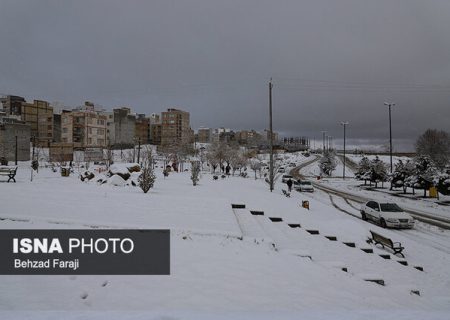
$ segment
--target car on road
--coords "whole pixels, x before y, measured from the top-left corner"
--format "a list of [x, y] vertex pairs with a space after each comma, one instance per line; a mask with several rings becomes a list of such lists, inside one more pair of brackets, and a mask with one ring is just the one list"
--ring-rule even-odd
[[413, 228], [415, 223], [414, 218], [407, 213], [395, 203], [391, 203], [379, 202], [372, 200], [362, 204], [360, 212], [363, 220], [371, 220], [377, 223], [384, 228], [388, 227], [395, 228]]
[[296, 164], [295, 163], [291, 163], [287, 166], [292, 167], [296, 167]]
[[314, 192], [314, 188], [311, 182], [306, 180], [303, 180], [299, 179], [295, 185], [294, 189], [300, 192]]
[[280, 167], [278, 170], [278, 173], [285, 173], [285, 168], [284, 167]]
[[289, 179], [293, 180], [294, 183], [294, 177], [292, 175], [286, 174], [282, 176], [282, 183], [286, 183]]

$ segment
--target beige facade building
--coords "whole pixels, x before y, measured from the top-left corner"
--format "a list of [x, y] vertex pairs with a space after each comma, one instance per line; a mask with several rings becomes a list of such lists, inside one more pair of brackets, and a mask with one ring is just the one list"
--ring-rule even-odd
[[165, 149], [177, 148], [183, 146], [193, 143], [193, 132], [190, 126], [190, 113], [180, 110], [171, 108], [166, 111], [167, 112], [162, 112], [161, 133], [161, 147]]
[[40, 100], [35, 100], [31, 103], [23, 102], [21, 108], [21, 118], [26, 124], [30, 126], [31, 130], [31, 135], [32, 139], [35, 139], [36, 144], [43, 146], [48, 146], [53, 139], [53, 109], [48, 102]]
[[212, 129], [202, 127], [198, 129], [198, 140], [196, 140], [200, 143], [208, 143], [212, 142]]
[[84, 108], [77, 109], [70, 111], [63, 111], [61, 115], [61, 125], [62, 129], [61, 136], [61, 141], [64, 143], [73, 143], [75, 148], [85, 148], [106, 147], [107, 141], [107, 115], [102, 112], [96, 111], [91, 104], [86, 103]]

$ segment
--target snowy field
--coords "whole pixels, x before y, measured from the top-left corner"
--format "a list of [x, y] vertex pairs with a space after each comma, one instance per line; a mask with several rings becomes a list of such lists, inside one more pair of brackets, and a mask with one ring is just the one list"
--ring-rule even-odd
[[[164, 180], [160, 167], [156, 169], [157, 177], [154, 189], [145, 195], [137, 186], [118, 187], [81, 182], [76, 176], [64, 177], [43, 167], [30, 183], [30, 170], [22, 163], [16, 178], [17, 183], [0, 182], [0, 229], [73, 228], [171, 228], [171, 276], [0, 276], [0, 319], [115, 319], [296, 319], [300, 317], [310, 319], [448, 319], [450, 306], [450, 232], [420, 224], [416, 230], [385, 230], [337, 210], [328, 196], [320, 192], [309, 194], [292, 193], [291, 199], [284, 197], [281, 192], [283, 187], [279, 181], [273, 194], [262, 179], [231, 177], [214, 181], [209, 173], [204, 173], [198, 186], [192, 186], [189, 172], [172, 173]], [[405, 245], [405, 258], [396, 257], [390, 252], [366, 243], [370, 230], [377, 231]], [[357, 212], [352, 203], [337, 203], [350, 211]], [[300, 207], [301, 200], [310, 200], [310, 211]], [[233, 203], [246, 204], [246, 209], [231, 209]], [[384, 286], [364, 280], [384, 280]], [[265, 215], [252, 215], [253, 210], [263, 211]], [[297, 163], [309, 159], [296, 155]], [[281, 218], [282, 222], [271, 222], [271, 218]], [[355, 247], [346, 246], [343, 242], [355, 243]], [[325, 236], [336, 237], [337, 241], [330, 241]], [[389, 254], [387, 261], [378, 254]], [[374, 253], [365, 253], [362, 249], [372, 249]], [[407, 267], [396, 261], [407, 261]], [[423, 267], [424, 272], [417, 270], [415, 266]]]

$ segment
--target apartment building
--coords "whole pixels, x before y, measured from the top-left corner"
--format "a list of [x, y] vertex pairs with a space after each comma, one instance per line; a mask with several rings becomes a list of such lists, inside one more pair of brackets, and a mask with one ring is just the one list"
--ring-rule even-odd
[[136, 139], [136, 116], [130, 112], [132, 110], [128, 107], [122, 107], [120, 108], [113, 109], [113, 125], [110, 126], [110, 131], [109, 136], [111, 145], [115, 147], [125, 148], [134, 146]]
[[184, 111], [172, 108], [162, 113], [161, 132], [161, 148], [168, 150], [193, 143], [193, 137], [194, 137], [192, 129], [190, 127], [190, 114]]
[[53, 109], [47, 101], [38, 100], [34, 100], [32, 103], [23, 102], [21, 108], [21, 118], [26, 124], [30, 126], [31, 130], [31, 135], [35, 140], [36, 144], [42, 146], [48, 146], [53, 139]]
[[19, 120], [13, 117], [9, 117], [4, 114], [0, 114], [0, 158], [6, 158], [7, 161], [12, 161], [16, 160], [16, 153], [17, 155], [17, 161], [26, 161], [30, 160], [30, 145], [31, 131], [30, 126]]
[[145, 114], [137, 114], [136, 116], [135, 129], [135, 138], [139, 140], [141, 144], [149, 144], [150, 142], [150, 118], [146, 117]]
[[61, 115], [61, 125], [62, 129], [61, 136], [61, 142], [66, 143], [73, 143], [75, 148], [83, 148], [106, 147], [107, 139], [107, 116], [104, 112], [98, 111], [91, 104], [87, 102], [84, 107], [70, 111], [63, 111]]
[[197, 142], [202, 143], [208, 143], [212, 142], [212, 129], [203, 127], [202, 127], [198, 129], [197, 137]]
[[23, 97], [17, 96], [9, 95], [0, 98], [0, 102], [3, 106], [4, 111], [5, 111], [7, 116], [19, 116], [21, 115], [22, 107], [22, 103], [25, 103], [26, 101]]

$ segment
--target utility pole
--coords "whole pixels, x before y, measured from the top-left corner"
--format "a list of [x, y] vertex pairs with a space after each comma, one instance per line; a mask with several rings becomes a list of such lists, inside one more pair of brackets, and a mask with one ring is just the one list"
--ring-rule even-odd
[[18, 138], [16, 134], [15, 139], [15, 164], [17, 167], [18, 161]]
[[345, 177], [346, 159], [346, 125], [350, 124], [348, 123], [350, 122], [341, 122], [342, 127], [343, 125], [344, 131], [344, 148], [343, 165], [343, 178], [345, 181]]
[[139, 136], [138, 141], [138, 152], [137, 159], [137, 163], [139, 163], [140, 159], [140, 155], [141, 143], [141, 139]]
[[270, 143], [270, 160], [269, 173], [270, 191], [272, 192], [274, 188], [274, 173], [273, 152], [273, 136], [272, 115], [272, 90], [273, 86], [272, 81], [272, 77], [269, 82], [269, 109], [270, 127], [269, 125], [270, 137], [269, 141]]
[[393, 170], [392, 153], [392, 131], [391, 114], [391, 107], [396, 105], [394, 104], [396, 103], [392, 103], [384, 102], [384, 106], [385, 105], [389, 107], [389, 130], [390, 136], [389, 140], [390, 144], [390, 171], [392, 174]]
[[323, 143], [322, 154], [326, 153], [325, 152], [325, 138], [326, 140], [325, 135], [327, 131], [321, 131], [323, 135]]

